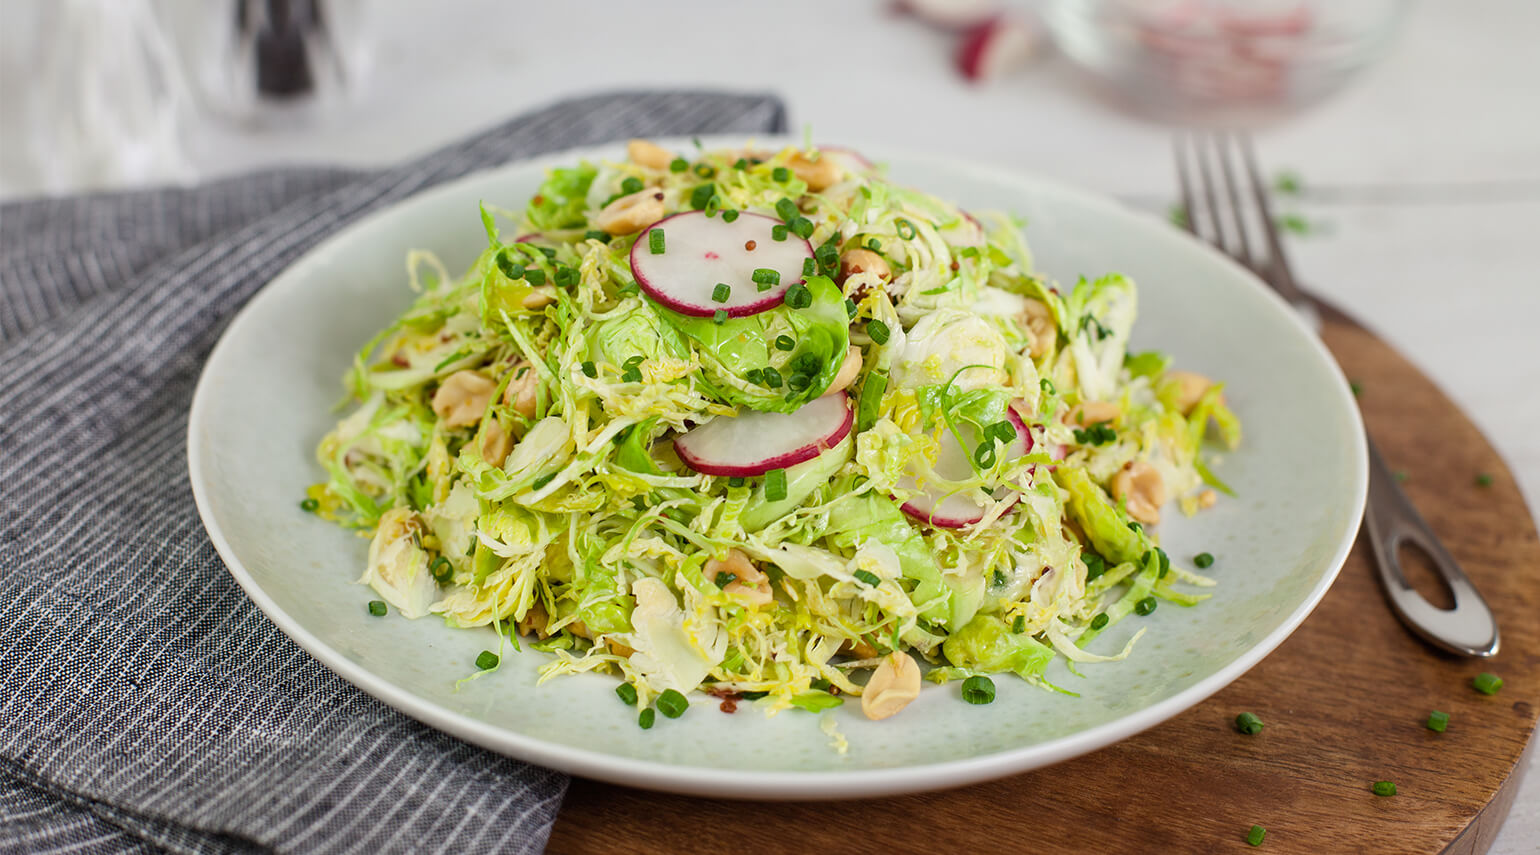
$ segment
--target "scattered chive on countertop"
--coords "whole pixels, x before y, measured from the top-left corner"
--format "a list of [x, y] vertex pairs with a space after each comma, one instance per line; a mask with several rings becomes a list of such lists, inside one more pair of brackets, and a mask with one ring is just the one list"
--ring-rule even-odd
[[1473, 678], [1473, 687], [1478, 691], [1487, 695], [1494, 695], [1501, 689], [1504, 681], [1499, 677], [1489, 672], [1484, 672]]
[[1427, 729], [1441, 733], [1445, 732], [1449, 719], [1449, 714], [1438, 711], [1433, 711], [1429, 714], [1426, 724]]
[[962, 697], [965, 702], [976, 705], [990, 704], [995, 698], [996, 690], [994, 682], [988, 676], [975, 675], [964, 680], [961, 689]]
[[1395, 783], [1390, 781], [1378, 781], [1373, 783], [1372, 790], [1376, 796], [1387, 797], [1393, 796], [1397, 794], [1397, 788]]
[[1246, 838], [1247, 843], [1253, 847], [1260, 846], [1264, 839], [1266, 834], [1265, 828], [1259, 825], [1254, 824], [1250, 829]]
[[638, 724], [640, 728], [645, 730], [652, 728], [655, 722], [656, 716], [655, 710], [649, 707], [641, 711], [638, 717]]
[[368, 603], [368, 611], [372, 616], [379, 617], [387, 615], [387, 604], [379, 600], [373, 600]]
[[1242, 712], [1236, 717], [1235, 722], [1236, 729], [1243, 734], [1252, 735], [1260, 732], [1265, 727], [1263, 722], [1256, 714], [1249, 712]]
[[626, 705], [633, 705], [637, 702], [638, 695], [637, 691], [631, 683], [622, 683], [616, 687], [616, 694]]

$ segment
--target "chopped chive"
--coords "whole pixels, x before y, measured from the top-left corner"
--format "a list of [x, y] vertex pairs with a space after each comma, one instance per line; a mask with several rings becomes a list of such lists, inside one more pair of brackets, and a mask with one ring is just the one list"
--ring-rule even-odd
[[597, 240], [603, 243], [609, 243], [611, 237], [608, 233], [601, 230], [587, 230], [584, 235], [584, 240]]
[[540, 286], [545, 284], [546, 280], [546, 275], [543, 270], [536, 268], [530, 268], [526, 270], [524, 278], [526, 282], [532, 286]]
[[771, 177], [773, 181], [780, 183], [788, 182], [791, 177], [791, 171], [785, 167], [775, 167], [772, 171]]
[[1157, 603], [1154, 597], [1145, 597], [1136, 603], [1134, 610], [1139, 616], [1148, 616], [1156, 609]]
[[370, 615], [377, 617], [385, 616], [388, 610], [385, 601], [375, 600], [368, 603], [368, 611]]
[[655, 711], [651, 708], [646, 708], [641, 711], [638, 717], [638, 724], [641, 729], [651, 729], [654, 725], [656, 717]]
[[756, 268], [751, 275], [751, 280], [761, 286], [760, 290], [765, 290], [780, 284], [780, 275], [778, 270], [766, 268]]
[[767, 696], [768, 696], [768, 692], [762, 691], [743, 692], [741, 695], [742, 699], [749, 701], [755, 701]]
[[866, 330], [868, 335], [875, 344], [884, 345], [889, 341], [891, 335], [891, 331], [887, 324], [880, 320], [874, 319], [867, 322]]
[[1360, 396], [1363, 390], [1363, 386], [1356, 381], [1350, 382], [1350, 389], [1353, 395], [1356, 397]]
[[780, 501], [785, 499], [787, 495], [787, 486], [786, 473], [784, 469], [776, 469], [766, 473], [764, 484], [765, 492], [765, 498], [770, 501]]
[[917, 233], [915, 228], [909, 220], [902, 218], [896, 219], [896, 225], [898, 236], [904, 240], [910, 240], [914, 239]]
[[729, 313], [723, 309], [718, 309], [713, 312], [713, 322], [718, 325], [724, 324], [729, 319]]
[[676, 719], [683, 715], [688, 707], [688, 702], [682, 693], [674, 689], [667, 689], [657, 698], [656, 705], [658, 710], [667, 717]]
[[763, 370], [759, 368], [755, 368], [745, 371], [745, 378], [756, 385], [763, 383]]
[[702, 178], [713, 178], [717, 170], [705, 163], [700, 163], [695, 165], [693, 170], [696, 175]]
[[638, 294], [640, 290], [638, 283], [633, 281], [624, 284], [617, 288], [616, 293], [618, 297], [632, 296]]
[[863, 384], [857, 408], [856, 427], [857, 432], [870, 429], [877, 419], [881, 403], [887, 382], [887, 374], [880, 372], [874, 372], [866, 378]]
[[804, 278], [815, 275], [817, 271], [816, 260], [812, 257], [804, 258], [802, 273]]
[[440, 555], [431, 562], [429, 568], [430, 575], [438, 582], [445, 582], [451, 577], [453, 570], [450, 561], [445, 557]]
[[1250, 712], [1242, 712], [1236, 717], [1235, 722], [1236, 729], [1243, 734], [1254, 735], [1262, 731], [1264, 727], [1263, 721], [1257, 716]]
[[1171, 565], [1169, 557], [1162, 548], [1157, 547], [1154, 549], [1159, 561], [1159, 565], [1158, 578], [1164, 579], [1169, 573]]
[[708, 205], [711, 199], [715, 194], [715, 186], [711, 182], [697, 186], [692, 192], [690, 198], [690, 204], [693, 210], [702, 210]]
[[1264, 839], [1266, 834], [1265, 828], [1259, 825], [1254, 824], [1249, 831], [1246, 838], [1247, 843], [1251, 846], [1255, 847], [1260, 846]]
[[1473, 685], [1476, 690], [1487, 695], [1493, 695], [1497, 693], [1503, 685], [1504, 680], [1489, 672], [1483, 672], [1473, 679]]
[[782, 378], [778, 370], [768, 366], [763, 369], [763, 383], [770, 388], [779, 388], [783, 382]]
[[669, 167], [670, 171], [676, 173], [680, 173], [689, 169], [689, 163], [685, 159], [677, 157], [670, 162]]
[[1132, 521], [1127, 524], [1128, 528], [1136, 533], [1142, 533], [1143, 529], [1141, 524], [1135, 521]]
[[509, 254], [504, 253], [497, 256], [497, 264], [499, 268], [507, 278], [516, 280], [523, 277], [525, 270], [523, 265], [513, 261]]
[[880, 242], [875, 238], [869, 238], [865, 244], [866, 248], [874, 252], [879, 252], [880, 254], [882, 248]]
[[299, 506], [302, 511], [313, 513], [319, 509], [319, 501], [313, 498], [306, 498], [299, 503]]
[[591, 361], [584, 361], [581, 365], [581, 369], [584, 375], [590, 378], [596, 378], [597, 375], [597, 371], [595, 363]]
[[810, 688], [817, 691], [829, 692], [832, 688], [832, 683], [828, 680], [823, 678], [819, 678], [810, 681]]
[[775, 339], [775, 347], [779, 350], [787, 352], [792, 351], [795, 347], [795, 341], [790, 336], [782, 334]]
[[484, 650], [476, 657], [475, 664], [478, 669], [483, 671], [490, 670], [498, 666], [499, 660], [498, 655]]
[[994, 682], [988, 676], [976, 675], [963, 680], [961, 692], [963, 700], [969, 704], [978, 705], [990, 704], [995, 698], [996, 690]]
[[1094, 617], [1090, 623], [1091, 630], [1099, 630], [1105, 627], [1110, 621], [1110, 617], [1105, 613], [1099, 613]]
[[1429, 714], [1426, 724], [1426, 728], [1433, 731], [1441, 733], [1445, 732], [1449, 721], [1449, 714], [1438, 711], [1433, 711]]
[[725, 571], [719, 571], [713, 579], [714, 584], [720, 589], [724, 588], [736, 578], [732, 573]]
[[1021, 634], [1025, 632], [1026, 620], [1024, 615], [1017, 615], [1014, 619], [1012, 625], [1012, 631], [1016, 634]]
[[808, 352], [800, 355], [792, 361], [791, 365], [800, 372], [808, 374], [815, 374], [822, 366], [822, 362], [815, 354]]
[[644, 185], [640, 179], [634, 176], [630, 176], [623, 180], [620, 186], [621, 193], [627, 195], [641, 191]]
[[815, 228], [811, 220], [800, 216], [793, 219], [787, 226], [792, 233], [803, 239], [809, 239], [812, 235]]
[[665, 250], [665, 234], [663, 228], [652, 228], [648, 234], [648, 245], [651, 254], [657, 255], [664, 254]]
[[543, 247], [538, 247], [538, 251], [542, 254], [549, 260], [554, 260], [558, 250], [552, 247]]
[[1082, 557], [1083, 561], [1087, 568], [1086, 581], [1089, 582], [1104, 574], [1107, 568], [1105, 560], [1098, 553], [1090, 552], [1083, 552]]
[[639, 697], [636, 689], [631, 683], [622, 683], [617, 686], [615, 691], [617, 696], [627, 705], [634, 705]]
[[739, 170], [749, 169], [750, 163], [746, 158], [740, 157], [733, 163], [733, 168]]
[[993, 441], [989, 440], [985, 440], [978, 445], [975, 450], [973, 456], [974, 463], [981, 469], [987, 469], [993, 467], [997, 461], [997, 456]]
[[848, 319], [854, 320], [858, 313], [858, 307], [853, 298], [846, 298], [844, 302]]
[[1395, 796], [1397, 793], [1397, 788], [1395, 783], [1390, 781], [1375, 781], [1372, 786], [1372, 791], [1376, 796], [1385, 797]]
[[746, 482], [746, 478], [739, 476], [731, 476], [728, 481], [729, 487], [737, 488], [745, 486]]
[[538, 477], [531, 485], [531, 491], [537, 491], [549, 484], [555, 478], [557, 473], [553, 472]]
[[580, 272], [575, 268], [564, 266], [560, 266], [556, 271], [553, 278], [555, 284], [562, 287], [571, 287], [577, 284], [580, 279]]
[[775, 203], [775, 210], [778, 216], [784, 221], [788, 223], [792, 220], [801, 215], [795, 202], [787, 198], [783, 198]]
[[1490, 487], [1494, 482], [1494, 477], [1488, 473], [1483, 472], [1477, 474], [1475, 478], [1475, 484], [1480, 487]]
[[783, 224], [777, 224], [772, 227], [771, 234], [772, 240], [779, 242], [787, 240], [789, 232], [789, 227]]
[[721, 212], [722, 221], [730, 223], [733, 222], [738, 218], [739, 214], [738, 210], [729, 209]]
[[803, 309], [812, 305], [812, 295], [810, 289], [800, 283], [794, 283], [786, 292], [784, 299], [787, 305], [794, 309]]
[[1049, 378], [1044, 377], [1040, 379], [1040, 389], [1046, 394], [1056, 394], [1056, 388]]
[[1210, 567], [1214, 564], [1214, 557], [1209, 552], [1202, 552], [1193, 557], [1193, 562], [1196, 567], [1200, 569], [1206, 569]]
[[870, 586], [878, 586], [881, 581], [879, 577], [869, 571], [863, 569], [855, 571], [854, 577], [859, 580]]
[[787, 384], [789, 388], [795, 391], [801, 391], [809, 387], [811, 383], [811, 379], [808, 375], [801, 373], [793, 373], [787, 380]]

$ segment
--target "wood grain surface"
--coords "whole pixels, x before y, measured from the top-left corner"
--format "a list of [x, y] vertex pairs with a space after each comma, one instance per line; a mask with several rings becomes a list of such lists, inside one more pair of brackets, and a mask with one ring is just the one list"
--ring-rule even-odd
[[[1015, 777], [948, 791], [863, 801], [811, 803], [765, 803], [695, 799], [575, 779], [560, 814], [547, 851], [568, 855], [595, 853], [1018, 852], [1055, 853], [1445, 853], [1473, 855], [1487, 851], [1511, 803], [1540, 708], [1540, 538], [1511, 473], [1469, 420], [1413, 366], [1370, 333], [1339, 316], [1328, 316], [1323, 338], [1357, 384], [1367, 425], [1393, 469], [1406, 473], [1404, 488], [1495, 609], [1502, 634], [1501, 652], [1489, 661], [1442, 655], [1413, 638], [1389, 611], [1375, 580], [1367, 541], [1361, 537], [1334, 586], [1312, 616], [1278, 650], [1229, 687], [1169, 722], [1098, 752]], [[1237, 713], [1250, 710], [1268, 724], [1257, 736], [1240, 736], [1230, 724]], [[1484, 670], [1503, 676], [1506, 685], [1494, 697], [1475, 692], [1470, 679]], [[1423, 723], [1434, 708], [1450, 714], [1447, 733], [1429, 732]], [[1265, 843], [1255, 851], [1244, 840], [1253, 823], [1267, 828]], [[1377, 780], [1395, 781], [1399, 795], [1377, 798], [1369, 788]], [[1478, 485], [1477, 473], [1491, 473], [1491, 485]]]

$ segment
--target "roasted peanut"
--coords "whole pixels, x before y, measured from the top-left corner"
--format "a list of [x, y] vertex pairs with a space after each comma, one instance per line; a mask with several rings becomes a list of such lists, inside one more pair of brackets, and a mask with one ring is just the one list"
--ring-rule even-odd
[[1072, 408], [1066, 416], [1066, 422], [1084, 427], [1100, 423], [1115, 421], [1121, 414], [1121, 408], [1117, 403], [1098, 401], [1085, 401]]
[[1168, 495], [1162, 476], [1152, 465], [1141, 461], [1131, 461], [1115, 474], [1111, 481], [1112, 494], [1115, 499], [1124, 504], [1130, 516], [1141, 523], [1158, 524], [1160, 520], [1160, 508], [1167, 501]]
[[704, 568], [705, 578], [714, 581], [719, 573], [726, 572], [734, 577], [735, 581], [728, 583], [723, 590], [752, 607], [759, 607], [770, 603], [773, 598], [768, 577], [751, 562], [747, 555], [736, 549], [730, 549], [724, 559], [709, 559]]
[[1178, 410], [1184, 415], [1189, 414], [1204, 394], [1212, 385], [1212, 381], [1203, 375], [1186, 371], [1171, 371], [1166, 376], [1167, 380], [1177, 383], [1177, 390], [1176, 401]]
[[1198, 496], [1198, 506], [1203, 509], [1211, 508], [1217, 504], [1218, 498], [1216, 491], [1212, 489], [1204, 489]]
[[548, 636], [547, 628], [549, 621], [548, 615], [542, 603], [536, 601], [515, 624], [519, 634], [543, 639]]
[[858, 659], [869, 659], [877, 657], [878, 651], [871, 644], [864, 640], [859, 639], [855, 640], [846, 640], [842, 646], [841, 651]]
[[628, 158], [634, 163], [648, 168], [661, 170], [668, 168], [674, 158], [674, 154], [648, 140], [642, 139], [630, 139], [627, 145]]
[[1027, 299], [1024, 304], [1021, 319], [1031, 337], [1030, 356], [1037, 358], [1048, 352], [1056, 341], [1057, 335], [1057, 327], [1051, 311], [1048, 306], [1039, 300]]
[[505, 391], [504, 402], [525, 418], [533, 418], [536, 410], [537, 398], [538, 378], [534, 369], [525, 362], [513, 367], [514, 376]]
[[863, 273], [871, 274], [885, 283], [891, 279], [891, 267], [884, 258], [871, 250], [860, 248], [853, 248], [846, 251], [840, 255], [839, 281], [842, 285], [850, 276]]
[[454, 373], [444, 380], [432, 398], [431, 406], [435, 413], [444, 423], [446, 427], [454, 428], [473, 424], [480, 420], [495, 391], [496, 384], [482, 374], [469, 370], [462, 370]]
[[863, 712], [870, 720], [880, 720], [894, 715], [918, 697], [921, 679], [920, 669], [914, 659], [907, 654], [895, 651], [883, 658], [864, 688], [861, 698]]
[[488, 423], [483, 433], [480, 448], [482, 458], [487, 464], [497, 468], [501, 468], [512, 448], [512, 438], [503, 427], [497, 418], [492, 418]]
[[851, 345], [837, 373], [824, 394], [830, 394], [845, 390], [855, 381], [862, 367], [863, 362], [860, 348]]
[[640, 191], [616, 199], [604, 207], [593, 219], [596, 226], [611, 235], [621, 235], [634, 233], [660, 220], [664, 215], [664, 192], [653, 188], [645, 188]]
[[521, 301], [523, 308], [533, 311], [537, 311], [552, 303], [556, 302], [556, 291], [554, 286], [544, 285], [535, 287]]
[[838, 182], [843, 176], [843, 169], [835, 158], [821, 156], [814, 160], [801, 153], [796, 153], [789, 158], [786, 164], [798, 178], [806, 183], [810, 191], [819, 192]]

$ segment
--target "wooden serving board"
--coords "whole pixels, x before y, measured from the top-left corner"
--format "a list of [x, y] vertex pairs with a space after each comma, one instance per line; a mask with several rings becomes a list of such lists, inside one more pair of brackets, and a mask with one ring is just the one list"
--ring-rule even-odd
[[[1182, 853], [1258, 851], [1276, 853], [1484, 853], [1512, 805], [1540, 709], [1540, 538], [1511, 473], [1471, 422], [1419, 371], [1379, 339], [1343, 316], [1328, 313], [1323, 336], [1350, 378], [1362, 386], [1360, 401], [1368, 427], [1393, 469], [1407, 473], [1404, 488], [1491, 604], [1500, 623], [1501, 651], [1493, 660], [1474, 660], [1439, 654], [1410, 635], [1390, 612], [1377, 584], [1366, 538], [1361, 537], [1336, 583], [1313, 614], [1280, 648], [1236, 682], [1186, 713], [1121, 743], [1049, 768], [962, 789], [865, 801], [769, 803], [695, 799], [574, 779], [548, 845], [551, 853], [662, 853], [951, 852]], [[1253, 711], [1267, 723], [1259, 736], [1238, 735], [1231, 723], [1240, 711]], [[1494, 697], [1475, 692], [1470, 679], [1486, 670], [1506, 680]], [[1429, 732], [1423, 723], [1434, 708], [1451, 715], [1446, 733]], [[1268, 831], [1261, 849], [1248, 848], [1244, 837], [1254, 823]], [[1369, 788], [1378, 779], [1397, 783], [1398, 796], [1377, 798]], [[1478, 472], [1493, 476], [1489, 487], [1476, 484]]]

